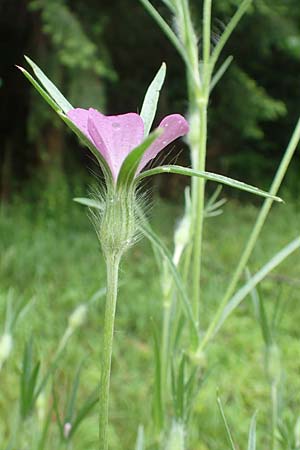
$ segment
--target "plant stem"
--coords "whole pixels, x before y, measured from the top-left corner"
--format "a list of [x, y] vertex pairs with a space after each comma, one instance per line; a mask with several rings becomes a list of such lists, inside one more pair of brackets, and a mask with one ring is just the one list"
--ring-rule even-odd
[[278, 393], [277, 384], [278, 383], [274, 382], [271, 385], [271, 395], [272, 415], [272, 447], [271, 445], [272, 450], [276, 450], [277, 447], [276, 442], [277, 442], [276, 437], [277, 426], [278, 418]]
[[[210, 72], [209, 66], [210, 56], [211, 26], [211, 12], [212, 0], [205, 0], [203, 10], [203, 67], [201, 89], [194, 83], [190, 80], [189, 84], [190, 88], [189, 90], [190, 104], [193, 105], [191, 114], [196, 116], [192, 124], [195, 128], [191, 133], [195, 143], [191, 142], [193, 169], [205, 171], [207, 144], [207, 108], [209, 96]], [[194, 236], [193, 265], [192, 292], [192, 304], [194, 315], [198, 324], [199, 318], [200, 284], [202, 260], [203, 227], [204, 219], [205, 185], [204, 179], [194, 179], [192, 183], [193, 224], [192, 228]], [[199, 71], [199, 61], [195, 59], [192, 64], [198, 72], [199, 84], [201, 79]], [[191, 55], [195, 53], [190, 52]]]
[[118, 278], [120, 258], [120, 253], [115, 253], [117, 254], [108, 255], [106, 259], [107, 273], [107, 292], [104, 325], [103, 343], [102, 350], [102, 361], [100, 387], [100, 395], [99, 438], [99, 450], [108, 450], [108, 424], [109, 402], [110, 377], [111, 371], [111, 365], [113, 342], [114, 326], [117, 298], [118, 282]]

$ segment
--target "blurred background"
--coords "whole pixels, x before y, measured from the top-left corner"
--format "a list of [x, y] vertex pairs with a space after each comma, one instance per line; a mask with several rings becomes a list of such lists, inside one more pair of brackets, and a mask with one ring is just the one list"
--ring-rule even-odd
[[[73, 105], [84, 107], [92, 106], [110, 114], [139, 110], [146, 88], [163, 60], [168, 64], [168, 75], [161, 99], [158, 117], [173, 112], [186, 113], [185, 79], [181, 60], [152, 20], [137, 1], [79, 0], [0, 0], [1, 47], [0, 98], [0, 128], [2, 149], [0, 155], [1, 199], [8, 202], [13, 194], [42, 181], [42, 189], [60, 175], [65, 177], [82, 175], [86, 151], [78, 148], [77, 142], [38, 96], [14, 65], [25, 65], [23, 54], [29, 55], [58, 86]], [[268, 185], [299, 113], [300, 97], [300, 10], [298, 0], [257, 0], [232, 37], [223, 57], [233, 55], [234, 61], [212, 96], [210, 112], [210, 135], [208, 159], [208, 168], [254, 183]], [[213, 27], [216, 39], [238, 4], [238, 0], [215, 0]], [[296, 158], [289, 173], [288, 184], [295, 195], [300, 191]], [[194, 20], [201, 34], [201, 1], [194, 0]], [[161, 1], [157, 0], [152, 2], [164, 13]], [[178, 194], [168, 187], [167, 195], [174, 197]], [[182, 157], [188, 165], [188, 152], [182, 152]], [[171, 183], [175, 190], [177, 183]]]

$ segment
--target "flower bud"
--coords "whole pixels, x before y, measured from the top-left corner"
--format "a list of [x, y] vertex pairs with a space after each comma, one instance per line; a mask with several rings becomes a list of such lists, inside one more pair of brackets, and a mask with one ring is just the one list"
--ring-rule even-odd
[[282, 370], [281, 365], [281, 360], [280, 351], [276, 344], [275, 346], [275, 344], [268, 346], [266, 350], [266, 355], [267, 373], [269, 378], [272, 383], [278, 383], [280, 380]]
[[8, 358], [12, 350], [13, 344], [13, 339], [11, 335], [12, 334], [6, 333], [2, 335], [0, 339], [0, 369]]
[[98, 235], [103, 251], [106, 256], [110, 256], [116, 254], [122, 254], [134, 242], [136, 235], [136, 200], [134, 192], [130, 190], [115, 190], [107, 194], [104, 209], [101, 217]]
[[68, 323], [69, 328], [73, 331], [77, 328], [81, 327], [84, 323], [86, 319], [87, 313], [87, 306], [83, 304], [81, 304], [73, 311], [69, 318]]
[[172, 428], [170, 433], [169, 436], [166, 447], [166, 450], [185, 450], [185, 433], [184, 426], [182, 423], [178, 422], [173, 422]]

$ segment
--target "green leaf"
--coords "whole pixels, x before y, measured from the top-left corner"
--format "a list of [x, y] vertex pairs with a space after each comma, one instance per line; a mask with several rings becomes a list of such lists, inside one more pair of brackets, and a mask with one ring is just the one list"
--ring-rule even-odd
[[[258, 293], [258, 292], [255, 286], [251, 291], [250, 294], [253, 304], [254, 304], [256, 316], [260, 326], [265, 344], [268, 348], [272, 343], [272, 333], [267, 314], [264, 302]], [[249, 270], [247, 270], [247, 281], [251, 280], [251, 274]]]
[[249, 294], [257, 284], [261, 282], [268, 274], [289, 256], [294, 252], [300, 248], [300, 238], [298, 237], [286, 246], [280, 251], [266, 264], [253, 276], [252, 276], [246, 284], [240, 288], [227, 304], [223, 310], [222, 314], [215, 328], [215, 334], [217, 333], [225, 321], [228, 317], [239, 305]]
[[226, 58], [226, 59], [222, 64], [216, 73], [213, 77], [210, 84], [210, 92], [212, 92], [214, 88], [223, 76], [231, 64], [233, 60], [233, 56], [230, 56]]
[[172, 259], [172, 256], [167, 248], [164, 244], [153, 231], [143, 218], [140, 222], [139, 227], [142, 232], [145, 236], [158, 251], [163, 258], [166, 262], [169, 268], [171, 274], [175, 283], [179, 294], [179, 298], [182, 303], [182, 307], [185, 314], [190, 325], [192, 336], [193, 344], [197, 346], [199, 339], [199, 335], [198, 330], [193, 314], [189, 300], [184, 286], [179, 273]]
[[82, 143], [91, 151], [99, 163], [105, 175], [106, 179], [112, 180], [111, 172], [105, 160], [102, 156], [97, 148], [93, 144], [77, 126], [62, 112], [60, 108], [55, 102], [48, 94], [37, 82], [24, 68], [17, 66], [22, 72], [25, 76], [44, 99], [66, 124], [77, 136]]
[[151, 129], [156, 112], [159, 98], [161, 89], [163, 85], [165, 79], [166, 73], [166, 65], [167, 64], [163, 63], [152, 82], [149, 87], [146, 93], [143, 104], [140, 116], [142, 117], [145, 126], [145, 130], [144, 134], [146, 138], [148, 135]]
[[214, 49], [211, 56], [210, 61], [211, 70], [213, 70], [218, 59], [225, 45], [241, 19], [246, 12], [253, 0], [244, 0], [239, 6], [234, 15], [229, 22]]
[[99, 397], [97, 392], [95, 391], [96, 392], [92, 393], [82, 405], [78, 412], [74, 421], [72, 425], [72, 428], [70, 433], [70, 437], [74, 435], [75, 432], [78, 428], [82, 422], [89, 413], [99, 401]]
[[81, 204], [88, 207], [97, 209], [102, 210], [103, 208], [102, 203], [99, 201], [88, 198], [74, 198], [73, 200], [77, 203]]
[[26, 71], [23, 67], [17, 66], [16, 66], [24, 75], [44, 99], [51, 107], [57, 113], [61, 111], [59, 107], [47, 93], [37, 82], [32, 76], [29, 72]]
[[143, 4], [145, 8], [157, 23], [166, 35], [182, 57], [184, 61], [187, 61], [187, 59], [184, 48], [176, 35], [164, 19], [148, 0], [140, 0], [142, 4]]
[[135, 177], [136, 172], [143, 156], [146, 151], [155, 140], [157, 138], [162, 134], [163, 130], [158, 129], [153, 132], [137, 147], [131, 151], [125, 159], [122, 165], [118, 176], [117, 183], [117, 187], [122, 187], [132, 183]]
[[248, 450], [256, 450], [256, 416], [257, 414], [256, 411], [252, 417], [250, 425], [248, 441]]
[[234, 444], [231, 432], [225, 415], [222, 404], [221, 400], [218, 396], [217, 401], [218, 405], [221, 415], [225, 428], [228, 440], [229, 441], [231, 450], [236, 450], [236, 448]]
[[176, 10], [174, 5], [173, 4], [172, 0], [162, 0], [165, 5], [166, 5], [174, 14]]
[[157, 330], [153, 323], [153, 330], [154, 352], [155, 369], [154, 382], [154, 391], [153, 408], [153, 412], [154, 420], [158, 429], [159, 430], [163, 429], [164, 419], [163, 405], [162, 394], [162, 384], [161, 353], [160, 342]]
[[69, 102], [58, 89], [49, 79], [43, 72], [29, 57], [25, 56], [25, 58], [28, 63], [32, 68], [36, 76], [48, 93], [65, 114], [66, 113], [73, 109], [73, 107]]
[[165, 165], [150, 169], [143, 172], [136, 177], [137, 182], [147, 177], [158, 174], [167, 173], [175, 173], [180, 175], [189, 176], [195, 176], [210, 181], [217, 182], [241, 190], [263, 197], [269, 198], [275, 201], [282, 202], [282, 199], [276, 196], [270, 194], [253, 186], [247, 184], [237, 180], [235, 180], [225, 176], [213, 173], [204, 171], [200, 171], [175, 165]]

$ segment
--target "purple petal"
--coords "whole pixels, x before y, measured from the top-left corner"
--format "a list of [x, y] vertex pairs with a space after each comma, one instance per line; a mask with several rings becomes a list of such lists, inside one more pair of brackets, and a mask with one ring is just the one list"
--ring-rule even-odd
[[90, 139], [92, 139], [91, 138], [88, 132], [88, 125], [87, 127], [88, 120], [89, 110], [84, 109], [80, 108], [70, 110], [67, 114], [67, 115], [72, 122]]
[[187, 122], [184, 117], [178, 114], [174, 114], [165, 117], [160, 123], [159, 128], [163, 128], [164, 130], [163, 134], [153, 142], [153, 143], [144, 154], [138, 169], [138, 172], [144, 168], [150, 160], [156, 157], [158, 153], [164, 149], [169, 144], [178, 138], [187, 134], [189, 130], [189, 126]]
[[129, 113], [121, 115], [109, 116], [104, 116], [94, 109], [90, 109], [88, 117], [88, 132], [92, 139], [95, 145], [104, 157], [109, 165], [114, 179], [116, 180], [123, 161], [130, 152], [142, 142], [144, 135], [144, 125], [141, 117], [135, 113]]

